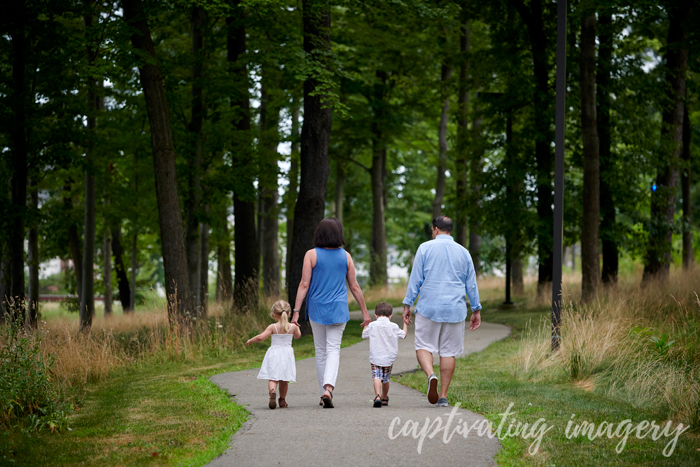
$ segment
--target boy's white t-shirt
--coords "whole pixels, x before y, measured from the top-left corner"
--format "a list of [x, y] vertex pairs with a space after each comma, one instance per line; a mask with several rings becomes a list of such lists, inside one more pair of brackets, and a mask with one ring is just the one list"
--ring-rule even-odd
[[377, 320], [372, 322], [363, 330], [362, 338], [370, 338], [370, 363], [378, 366], [387, 367], [393, 365], [398, 353], [398, 339], [406, 336], [405, 332], [395, 323], [391, 322], [389, 318], [380, 315]]

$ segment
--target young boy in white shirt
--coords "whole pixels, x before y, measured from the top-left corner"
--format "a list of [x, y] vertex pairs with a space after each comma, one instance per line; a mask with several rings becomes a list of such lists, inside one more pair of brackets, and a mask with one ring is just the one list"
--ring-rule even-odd
[[381, 302], [376, 305], [375, 312], [377, 319], [363, 329], [362, 338], [370, 338], [370, 358], [374, 387], [376, 396], [373, 403], [373, 407], [378, 408], [388, 405], [389, 398], [388, 394], [390, 383], [390, 378], [393, 365], [398, 353], [398, 339], [406, 337], [408, 325], [404, 321], [403, 330], [396, 324], [390, 321], [393, 309], [389, 303]]

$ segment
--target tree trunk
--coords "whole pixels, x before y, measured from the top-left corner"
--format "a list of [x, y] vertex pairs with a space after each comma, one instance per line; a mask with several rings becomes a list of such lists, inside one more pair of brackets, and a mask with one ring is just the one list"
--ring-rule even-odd
[[469, 238], [469, 251], [473, 260], [474, 269], [476, 274], [480, 274], [481, 224], [481, 188], [483, 157], [483, 144], [481, 138], [481, 117], [477, 115], [472, 125], [474, 145], [469, 163], [470, 195]]
[[[324, 216], [326, 191], [329, 172], [328, 150], [332, 124], [331, 109], [324, 106], [324, 97], [317, 80], [311, 77], [304, 81], [304, 117], [301, 135], [301, 148], [300, 161], [301, 177], [299, 193], [294, 212], [294, 225], [288, 287], [288, 296], [290, 304], [294, 307], [298, 287], [301, 280], [303, 261], [306, 252], [313, 247], [313, 236], [316, 228]], [[303, 21], [304, 51], [311, 60], [317, 61], [316, 66], [326, 67], [323, 57], [331, 52], [330, 28], [331, 24], [330, 4], [319, 0], [302, 0], [303, 8]], [[306, 309], [301, 309], [302, 320]]]
[[248, 92], [249, 87], [246, 57], [245, 11], [239, 0], [234, 0], [231, 12], [231, 16], [227, 18], [227, 57], [230, 67], [231, 78], [234, 84], [231, 105], [234, 115], [233, 123], [234, 129], [232, 162], [234, 173], [234, 193], [233, 200], [235, 221], [234, 225], [235, 261], [234, 305], [239, 311], [254, 310], [258, 305], [258, 275], [260, 263], [255, 227], [255, 189], [253, 184], [255, 163], [252, 147], [252, 137], [250, 123], [250, 108]]
[[667, 100], [669, 104], [663, 109], [661, 136], [662, 148], [667, 151], [667, 157], [662, 159], [657, 170], [656, 184], [657, 188], [651, 195], [651, 221], [643, 279], [645, 282], [653, 278], [668, 279], [671, 257], [672, 231], [676, 202], [676, 194], [679, 175], [679, 160], [682, 144], [684, 105], [686, 93], [686, 72], [688, 64], [688, 40], [690, 28], [690, 12], [691, 2], [679, 1], [671, 4], [668, 9], [670, 21], [668, 33], [666, 61]]
[[442, 207], [444, 200], [446, 185], [447, 155], [448, 150], [447, 139], [447, 126], [449, 115], [449, 109], [450, 97], [448, 92], [449, 82], [452, 72], [452, 67], [443, 62], [441, 69], [441, 86], [443, 90], [443, 102], [438, 131], [439, 152], [438, 159], [436, 190], [432, 208], [432, 218], [434, 219], [442, 214]]
[[681, 178], [682, 190], [683, 226], [683, 239], [682, 237], [683, 250], [682, 254], [683, 258], [682, 262], [684, 270], [691, 270], [694, 266], [694, 256], [692, 240], [692, 217], [691, 194], [691, 153], [690, 149], [691, 141], [691, 128], [687, 103], [684, 107], [683, 132], [683, 144], [682, 159], [684, 163], [684, 167]]
[[[199, 234], [200, 242], [199, 259], [198, 263], [199, 278], [198, 282], [199, 286], [197, 299], [198, 299], [199, 318], [204, 319], [208, 316], [208, 293], [209, 239], [209, 224], [204, 222], [200, 224], [200, 230]], [[205, 214], [208, 212], [208, 206], [204, 206]]]
[[[105, 218], [105, 224], [107, 224], [104, 229], [103, 234], [103, 274], [104, 296], [104, 311], [105, 317], [112, 315], [112, 293], [111, 256], [112, 252], [111, 243], [111, 234]], [[105, 199], [104, 203], [106, 209], [109, 204], [109, 199]]]
[[130, 294], [130, 298], [128, 302], [129, 306], [128, 311], [134, 311], [136, 306], [136, 280], [138, 272], [137, 255], [137, 242], [138, 236], [135, 232], [132, 236], [131, 261], [131, 284], [129, 290]]
[[9, 287], [9, 274], [6, 273], [10, 270], [9, 258], [8, 260], [3, 254], [0, 258], [0, 325], [5, 324], [5, 313], [10, 311], [5, 307], [8, 299]]
[[[68, 241], [76, 281], [76, 293], [78, 297], [78, 302], [80, 303], [82, 295], [82, 256], [81, 243], [77, 225], [71, 220], [68, 226]], [[69, 217], [72, 217], [73, 205], [70, 193], [71, 191], [71, 180], [67, 180], [64, 185], [63, 189], [64, 195], [63, 199], [64, 209]]]
[[274, 94], [278, 87], [277, 70], [271, 66], [263, 65], [261, 84], [260, 126], [260, 159], [261, 173], [259, 178], [260, 190], [262, 201], [262, 236], [261, 240], [262, 250], [263, 293], [267, 296], [276, 298], [280, 296], [280, 264], [278, 238], [279, 228], [278, 162], [279, 156], [277, 149], [279, 142], [279, 118], [280, 108]]
[[201, 191], [200, 181], [202, 158], [202, 126], [204, 117], [203, 98], [203, 61], [204, 57], [203, 46], [203, 28], [207, 18], [206, 10], [201, 6], [192, 6], [191, 18], [192, 52], [193, 57], [191, 99], [191, 118], [188, 127], [190, 142], [190, 149], [188, 169], [188, 188], [185, 202], [186, 218], [185, 241], [190, 286], [194, 297], [199, 296], [199, 278], [198, 271], [200, 239], [199, 235], [200, 225], [199, 218]]
[[[85, 198], [83, 252], [83, 274], [82, 293], [80, 307], [80, 331], [90, 331], [95, 311], [94, 284], [95, 240], [96, 234], [95, 177], [94, 172], [95, 168], [96, 118], [99, 107], [99, 98], [97, 94], [97, 78], [89, 71], [87, 79], [87, 143], [85, 149]], [[88, 66], [93, 67], [97, 59], [98, 47], [94, 38], [93, 24], [95, 4], [94, 0], [86, 0], [85, 5], [84, 22], [87, 51]]]
[[288, 176], [289, 180], [286, 203], [287, 230], [285, 272], [285, 289], [289, 292], [289, 277], [291, 266], [291, 260], [292, 244], [294, 225], [294, 212], [297, 198], [297, 194], [299, 171], [299, 154], [300, 150], [299, 125], [299, 107], [296, 100], [291, 110], [292, 118], [291, 129], [292, 149], [290, 157], [290, 168]]
[[141, 0], [122, 0], [125, 18], [134, 30], [131, 40], [133, 46], [139, 54], [139, 70], [150, 123], [157, 200], [158, 206], [160, 231], [169, 315], [172, 319], [177, 316], [183, 323], [193, 310], [193, 299], [189, 282], [182, 216], [178, 193], [175, 156], [168, 105], [153, 43], [150, 30]]
[[455, 158], [456, 174], [456, 194], [457, 204], [456, 229], [455, 240], [463, 246], [467, 248], [467, 218], [468, 194], [468, 163], [469, 159], [468, 138], [469, 133], [468, 124], [468, 109], [470, 96], [468, 87], [469, 71], [468, 55], [470, 51], [470, 26], [466, 1], [460, 14], [460, 47], [461, 61], [458, 88], [457, 148], [457, 153]]
[[9, 289], [8, 298], [14, 301], [15, 305], [12, 309], [11, 319], [18, 320], [26, 318], [20, 314], [25, 296], [24, 269], [24, 249], [27, 183], [27, 174], [26, 107], [27, 100], [26, 63], [29, 45], [26, 36], [27, 12], [25, 2], [19, 2], [15, 9], [15, 16], [10, 23], [13, 27], [11, 31], [12, 59], [12, 96], [11, 103], [12, 117], [10, 121], [10, 135], [13, 153], [13, 173], [11, 181], [12, 199], [9, 239], [10, 253]]
[[[94, 311], [94, 264], [95, 242], [95, 181], [94, 176], [91, 172], [93, 167], [88, 166], [85, 172], [85, 208], [84, 225], [83, 250], [83, 263], [82, 267], [83, 275], [82, 290], [80, 310], [80, 329], [88, 331], [91, 328]], [[88, 130], [94, 131], [94, 117], [88, 117]], [[91, 150], [86, 150], [86, 154], [87, 164], [91, 164]]]
[[[138, 272], [137, 254], [138, 228], [139, 213], [134, 211], [134, 217], [132, 220], [134, 227], [132, 235], [131, 262], [131, 275], [130, 298], [128, 302], [130, 306], [130, 311], [135, 311], [136, 305], [136, 280]], [[134, 151], [134, 192], [138, 194], [139, 189], [138, 152]]]
[[31, 179], [30, 184], [31, 188], [30, 193], [31, 210], [35, 213], [34, 218], [28, 233], [28, 241], [29, 283], [29, 299], [26, 311], [26, 324], [28, 328], [33, 329], [37, 328], [39, 306], [39, 261], [38, 238], [38, 229], [36, 224], [38, 207], [38, 189], [36, 179]]
[[336, 183], [335, 204], [335, 216], [342, 224], [343, 220], [344, 187], [345, 181], [345, 175], [341, 161], [337, 161]]
[[230, 256], [231, 258], [230, 245], [231, 241], [229, 232], [227, 214], [227, 208], [224, 204], [223, 210], [219, 214], [219, 220], [221, 223], [221, 238], [217, 248], [217, 283], [216, 298], [217, 302], [228, 301], [232, 299], [233, 287], [233, 282]]
[[385, 135], [383, 130], [384, 120], [384, 105], [385, 105], [387, 73], [378, 69], [376, 73], [377, 81], [374, 86], [372, 100], [374, 119], [372, 123], [372, 146], [373, 150], [372, 165], [370, 170], [371, 178], [373, 212], [372, 223], [372, 233], [370, 247], [370, 273], [369, 282], [371, 286], [383, 286], [388, 283], [387, 264], [387, 254], [385, 216], [385, 189], [384, 184], [385, 180], [386, 144]]
[[120, 299], [124, 314], [126, 314], [134, 309], [131, 299], [132, 296], [126, 271], [123, 259], [123, 247], [121, 241], [121, 225], [112, 226], [112, 249], [115, 265], [115, 270], [117, 278]]
[[264, 205], [262, 189], [259, 182], [257, 193], [256, 214], [256, 237], [259, 256], [256, 263], [258, 267], [262, 270], [262, 261], [264, 245], [263, 246], [264, 228], [265, 228], [263, 215], [264, 213]]
[[529, 10], [521, 0], [510, 0], [527, 26], [533, 60], [533, 68], [535, 81], [533, 103], [536, 136], [535, 147], [537, 195], [537, 214], [539, 221], [537, 230], [538, 280], [537, 295], [541, 296], [547, 289], [547, 284], [552, 281], [553, 265], [553, 206], [552, 177], [554, 161], [551, 151], [551, 116], [549, 110], [551, 96], [549, 83], [548, 42], [544, 26], [542, 0], [531, 0]]
[[599, 234], [602, 246], [602, 282], [607, 285], [612, 285], [617, 282], [618, 268], [618, 247], [615, 233], [616, 219], [615, 206], [611, 182], [617, 175], [611, 150], [610, 109], [611, 104], [610, 95], [613, 43], [612, 14], [608, 12], [599, 14], [598, 29], [599, 46], [598, 51], [598, 65], [596, 71], [596, 82], [597, 126], [599, 142], [600, 180], [600, 211], [601, 217]]
[[595, 11], [587, 11], [582, 18], [581, 35], [580, 70], [581, 121], [583, 150], [583, 210], [581, 230], [582, 302], [586, 303], [591, 301], [596, 295], [600, 275], [599, 252], [599, 238], [598, 231], [600, 219], [599, 160], [599, 141], [597, 131], [595, 87], [596, 47], [596, 20]]
[[523, 267], [522, 259], [518, 256], [515, 256], [512, 260], [512, 268], [511, 272], [512, 276], [512, 291], [514, 295], [518, 296], [524, 294]]

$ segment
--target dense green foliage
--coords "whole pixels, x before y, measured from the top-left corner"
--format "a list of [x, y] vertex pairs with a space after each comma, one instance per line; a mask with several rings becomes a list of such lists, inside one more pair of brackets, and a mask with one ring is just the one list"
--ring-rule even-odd
[[63, 429], [67, 426], [67, 415], [73, 409], [53, 382], [51, 373], [54, 360], [53, 355], [43, 356], [41, 345], [41, 333], [28, 333], [17, 323], [11, 323], [0, 328], [0, 424], [6, 430], [19, 428], [28, 431], [47, 428], [52, 432]]
[[[504, 268], [504, 238], [509, 237], [524, 260], [537, 252], [535, 240], [544, 227], [537, 211], [539, 174], [534, 151], [536, 140], [551, 140], [553, 132], [536, 127], [531, 36], [519, 0], [475, 4], [427, 1], [358, 3], [347, 1], [331, 4], [331, 52], [320, 61], [311, 60], [302, 50], [300, 4], [252, 0], [243, 3], [247, 40], [246, 62], [252, 109], [254, 164], [246, 165], [260, 190], [287, 187], [299, 137], [290, 118], [299, 106], [304, 79], [315, 78], [334, 113], [329, 156], [331, 163], [327, 200], [327, 215], [336, 213], [335, 192], [341, 194], [349, 247], [365, 270], [370, 261], [369, 243], [373, 235], [371, 166], [376, 150], [385, 150], [382, 179], [390, 263], [410, 266], [413, 251], [427, 236], [439, 164], [438, 126], [444, 101], [447, 105], [447, 176], [443, 212], [459, 219], [466, 215], [467, 227], [484, 238], [479, 257], [486, 272]], [[130, 270], [130, 252], [134, 248], [140, 288], [164, 279], [158, 234], [157, 208], [148, 119], [133, 48], [119, 2], [99, 2], [91, 6], [66, 0], [27, 3], [25, 36], [30, 38], [25, 56], [26, 130], [29, 190], [39, 190], [39, 206], [27, 205], [25, 212], [12, 212], [10, 185], [0, 191], [3, 225], [0, 235], [0, 251], [7, 262], [12, 216], [24, 216], [26, 228], [39, 228], [39, 259], [71, 258], [68, 228], [73, 226], [81, 237], [84, 199], [83, 172], [97, 176], [97, 250], [102, 251], [101, 233], [120, 229], [126, 270]], [[178, 189], [185, 218], [211, 229], [210, 253], [203, 263], [215, 270], [221, 246], [232, 240], [225, 223], [230, 222], [232, 190], [253, 202], [260, 196], [237, 184], [242, 175], [232, 160], [236, 134], [231, 124], [237, 110], [229, 105], [237, 91], [226, 57], [227, 17], [232, 11], [228, 2], [145, 2], [168, 103], [177, 160]], [[613, 51], [610, 112], [613, 164], [600, 175], [611, 186], [616, 218], [614, 230], [604, 234], [615, 241], [622, 254], [643, 259], [649, 235], [657, 235], [649, 209], [654, 177], [669, 150], [661, 138], [661, 114], [666, 100], [665, 63], [669, 5], [631, 2], [597, 2], [599, 14], [612, 14]], [[582, 205], [582, 164], [578, 62], [581, 3], [571, 3], [568, 34], [565, 245], [578, 243]], [[15, 55], [12, 38], [20, 17], [9, 15], [0, 47], [3, 132], [0, 174], [8, 182], [13, 178], [12, 107], [18, 91], [13, 77]], [[698, 135], [697, 32], [691, 33], [686, 102], [690, 113], [691, 134]], [[541, 14], [549, 88], [554, 84], [555, 4], [545, 4]], [[98, 110], [96, 131], [85, 130], [87, 83], [92, 76], [102, 83], [97, 92], [104, 100], [104, 110]], [[192, 54], [192, 13], [196, 5], [205, 8], [200, 55]], [[460, 85], [468, 90], [466, 147], [458, 147]], [[288, 232], [283, 222], [291, 193], [284, 193], [274, 214], [280, 222], [280, 253]], [[467, 171], [468, 193], [457, 185], [463, 154], [467, 161], [482, 161]], [[192, 108], [194, 88], [202, 91], [201, 116]], [[96, 61], [89, 63], [85, 50], [91, 43], [99, 49]], [[83, 28], [83, 15], [91, 13], [97, 18], [92, 30]], [[460, 32], [468, 28], [469, 49], [460, 50]], [[674, 232], [682, 231], [679, 194]], [[87, 163], [83, 150], [91, 143], [96, 155]], [[695, 182], [691, 190], [694, 210], [700, 195]], [[202, 74], [193, 82], [193, 66], [202, 63]], [[193, 120], [202, 116], [200, 133], [193, 132]], [[552, 121], [554, 105], [549, 105], [544, 115]], [[694, 215], [691, 228], [697, 230], [700, 215]], [[692, 157], [691, 173], [698, 168], [697, 157]], [[507, 141], [507, 118], [513, 126]], [[95, 255], [100, 267], [103, 254]]]

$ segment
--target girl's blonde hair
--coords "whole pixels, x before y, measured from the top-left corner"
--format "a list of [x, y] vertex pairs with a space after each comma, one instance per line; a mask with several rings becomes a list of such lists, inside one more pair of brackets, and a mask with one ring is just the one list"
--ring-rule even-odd
[[289, 321], [289, 316], [291, 313], [291, 307], [289, 303], [283, 300], [278, 300], [272, 305], [271, 309], [272, 311], [271, 316], [276, 315], [280, 315], [280, 322], [285, 333], [289, 330], [290, 326]]

